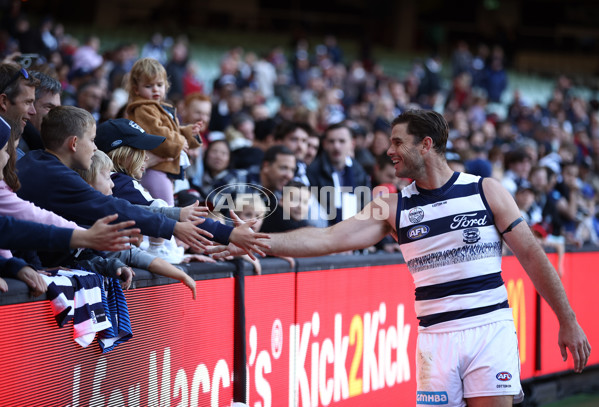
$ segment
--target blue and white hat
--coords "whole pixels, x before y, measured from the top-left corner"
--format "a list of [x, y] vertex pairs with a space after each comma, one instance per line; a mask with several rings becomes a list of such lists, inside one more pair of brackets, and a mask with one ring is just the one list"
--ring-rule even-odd
[[96, 130], [96, 136], [95, 143], [99, 149], [106, 153], [119, 147], [124, 146], [128, 146], [142, 150], [151, 150], [159, 146], [166, 138], [162, 136], [153, 135], [146, 133], [137, 123], [128, 119], [120, 118], [108, 120], [99, 125]]
[[11, 127], [0, 115], [0, 149], [4, 148], [4, 147], [7, 143], [10, 137], [11, 131]]

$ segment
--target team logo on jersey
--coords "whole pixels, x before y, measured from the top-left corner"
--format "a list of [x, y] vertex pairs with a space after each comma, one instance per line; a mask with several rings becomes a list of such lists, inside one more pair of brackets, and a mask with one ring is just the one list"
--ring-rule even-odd
[[496, 375], [497, 380], [502, 381], [508, 381], [512, 379], [512, 375], [508, 372], [504, 371], [505, 372], [501, 372]]
[[481, 239], [480, 232], [477, 228], [471, 228], [463, 230], [462, 235], [463, 233], [463, 242], [468, 244], [472, 244], [476, 243]]
[[417, 223], [421, 222], [424, 217], [424, 212], [422, 208], [418, 207], [411, 209], [408, 214], [409, 220], [413, 223]]
[[413, 226], [410, 230], [409, 228], [407, 235], [409, 239], [414, 240], [419, 239], [425, 236], [429, 233], [430, 229], [428, 226], [424, 225]]

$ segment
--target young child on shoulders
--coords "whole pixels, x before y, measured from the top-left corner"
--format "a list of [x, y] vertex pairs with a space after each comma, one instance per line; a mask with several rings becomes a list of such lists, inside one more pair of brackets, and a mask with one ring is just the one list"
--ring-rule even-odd
[[[165, 260], [147, 251], [140, 249], [135, 246], [131, 246], [130, 250], [111, 253], [107, 255], [118, 258], [126, 263], [130, 266], [148, 270], [153, 273], [175, 279], [186, 285], [191, 290], [194, 300], [196, 297], [196, 290], [195, 281], [182, 270], [176, 267]], [[96, 150], [92, 158], [92, 164], [88, 170], [77, 170], [81, 177], [93, 188], [106, 195], [112, 195], [114, 184], [110, 175], [113, 168], [113, 163], [109, 156], [100, 150]]]
[[151, 151], [153, 163], [146, 171], [141, 180], [141, 184], [148, 190], [153, 197], [162, 199], [170, 205], [174, 206], [174, 192], [173, 179], [183, 179], [184, 171], [189, 164], [189, 159], [185, 151], [201, 146], [201, 140], [199, 136], [203, 123], [199, 122], [186, 126], [180, 127], [175, 108], [164, 100], [169, 86], [165, 68], [156, 60], [152, 58], [141, 58], [135, 63], [130, 72], [128, 85], [129, 95], [129, 102], [126, 109], [126, 116], [138, 124], [148, 133], [165, 137], [165, 141]]

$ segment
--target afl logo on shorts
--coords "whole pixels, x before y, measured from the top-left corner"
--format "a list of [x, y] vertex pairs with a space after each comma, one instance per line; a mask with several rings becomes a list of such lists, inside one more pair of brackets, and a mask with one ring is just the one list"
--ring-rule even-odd
[[429, 233], [430, 229], [428, 226], [424, 225], [418, 225], [420, 226], [415, 226], [408, 230], [408, 231], [407, 235], [409, 239], [414, 240], [419, 239], [425, 236]]
[[496, 375], [497, 380], [502, 381], [507, 381], [511, 380], [512, 376], [509, 372], [501, 372]]
[[473, 244], [477, 242], [481, 239], [480, 234], [480, 232], [478, 228], [471, 228], [463, 230], [463, 242], [469, 244]]
[[410, 222], [413, 223], [417, 223], [421, 222], [424, 217], [424, 212], [420, 207], [416, 207], [416, 208], [411, 209], [408, 214]]

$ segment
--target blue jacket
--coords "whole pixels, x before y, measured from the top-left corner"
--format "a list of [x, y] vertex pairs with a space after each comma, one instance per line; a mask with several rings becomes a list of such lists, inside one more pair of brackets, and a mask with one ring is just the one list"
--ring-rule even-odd
[[[70, 242], [73, 230], [16, 219], [12, 217], [0, 216], [0, 248], [13, 250], [22, 249], [68, 250], [70, 246]], [[15, 277], [19, 270], [28, 264], [21, 259], [15, 258], [0, 258], [0, 276], [9, 277]]]
[[114, 184], [112, 191], [114, 196], [128, 201], [133, 204], [149, 206], [152, 202], [152, 200], [147, 199], [141, 191], [135, 187], [136, 180], [132, 177], [126, 174], [117, 172], [111, 174], [111, 178]]
[[[16, 193], [23, 199], [28, 200], [43, 208], [54, 212], [81, 225], [90, 225], [100, 218], [111, 214], [118, 213], [119, 221], [130, 220], [135, 220], [135, 226], [139, 228], [143, 234], [155, 237], [170, 239], [173, 234], [176, 221], [135, 206], [125, 200], [105, 195], [91, 187], [73, 170], [64, 165], [57, 157], [50, 153], [40, 150], [34, 150], [17, 162], [17, 166], [21, 189]], [[199, 226], [212, 234], [217, 242], [227, 244], [232, 228], [208, 219]]]
[[15, 257], [7, 259], [7, 258], [0, 257], [0, 276], [3, 277], [17, 278], [18, 272], [24, 267], [29, 266], [24, 260]]
[[0, 215], [0, 248], [11, 250], [26, 249], [55, 250], [68, 250], [70, 247], [70, 242], [73, 231], [73, 229], [64, 228], [16, 219], [12, 217]]

